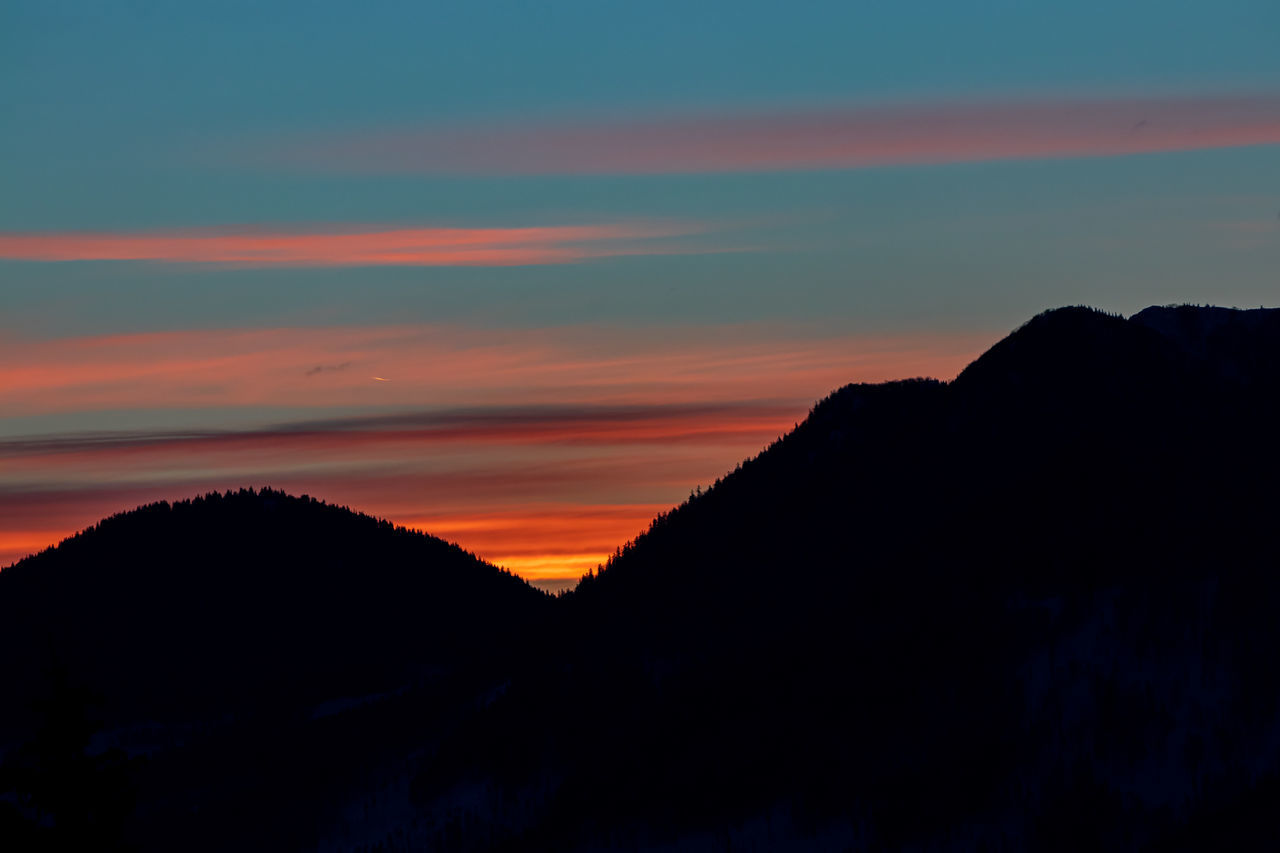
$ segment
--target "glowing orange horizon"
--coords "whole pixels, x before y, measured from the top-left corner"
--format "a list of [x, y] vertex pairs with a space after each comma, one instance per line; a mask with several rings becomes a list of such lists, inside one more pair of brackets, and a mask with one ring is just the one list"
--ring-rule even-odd
[[610, 505], [536, 505], [465, 515], [444, 515], [399, 519], [398, 523], [462, 544], [483, 558], [529, 579], [576, 579], [605, 562], [615, 549], [640, 534], [658, 514], [671, 507], [665, 504]]
[[[166, 433], [92, 434], [51, 439], [0, 439], [0, 463], [16, 490], [0, 489], [0, 566], [46, 547], [110, 514], [141, 504], [257, 483], [308, 494], [441, 536], [528, 578], [573, 578], [602, 561], [613, 549], [642, 530], [656, 513], [680, 500], [694, 484], [707, 483], [781, 434], [804, 410], [804, 405], [734, 405], [718, 407], [639, 407], [588, 414], [565, 412], [500, 413], [486, 425], [483, 418], [440, 427], [416, 430], [380, 430], [355, 417], [334, 428], [260, 430], [253, 433], [185, 436]], [[618, 506], [617, 496], [640, 500]]]
[[[537, 505], [469, 514], [444, 514], [426, 517], [386, 517], [394, 523], [454, 542], [484, 559], [530, 580], [574, 580], [605, 562], [614, 549], [642, 532], [656, 515], [670, 507], [665, 504], [622, 505]], [[56, 529], [0, 531], [0, 569], [61, 542], [93, 522]], [[352, 507], [360, 511], [371, 512], [364, 507]]]
[[[148, 502], [258, 484], [304, 493], [442, 536], [530, 579], [576, 578], [642, 530], [655, 514], [683, 500], [695, 485], [707, 485], [802, 420], [814, 401], [848, 381], [872, 381], [918, 375], [955, 376], [991, 339], [986, 334], [823, 336], [801, 329], [712, 326], [660, 330], [587, 326], [532, 330], [494, 330], [428, 326], [394, 326], [191, 331], [40, 340], [0, 338], [0, 409], [13, 416], [52, 418], [71, 424], [94, 424], [96, 410], [215, 410], [225, 428], [189, 430], [147, 427], [143, 415], [136, 429], [0, 436], [0, 566], [21, 558], [114, 513]], [[261, 407], [291, 412], [284, 422], [262, 423]]]
[[50, 530], [28, 530], [10, 531], [0, 530], [0, 570], [29, 555], [37, 553], [60, 542], [75, 533], [78, 528], [63, 528]]

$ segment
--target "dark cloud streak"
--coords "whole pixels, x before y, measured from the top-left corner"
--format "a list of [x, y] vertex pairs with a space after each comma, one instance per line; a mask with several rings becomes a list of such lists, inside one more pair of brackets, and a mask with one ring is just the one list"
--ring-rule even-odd
[[349, 361], [334, 365], [318, 365], [304, 372], [304, 376], [309, 377], [324, 373], [333, 373], [340, 372], [347, 369], [352, 366], [354, 362]]
[[804, 408], [802, 403], [773, 400], [756, 400], [706, 404], [660, 404], [617, 406], [537, 406], [461, 409], [430, 412], [411, 412], [283, 423], [256, 429], [236, 430], [142, 430], [21, 437], [0, 440], [0, 458], [69, 453], [125, 451], [169, 447], [301, 442], [311, 438], [350, 438], [489, 442], [567, 439], [586, 442], [623, 443], [645, 439], [645, 433], [627, 434], [626, 429], [708, 425], [732, 429], [736, 422], [775, 419], [781, 428]]

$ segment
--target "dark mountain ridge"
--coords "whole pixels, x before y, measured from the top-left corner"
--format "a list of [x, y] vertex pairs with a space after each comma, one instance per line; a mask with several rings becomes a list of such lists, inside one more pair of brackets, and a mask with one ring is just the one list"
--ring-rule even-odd
[[[923, 380], [845, 387], [818, 404], [802, 425], [706, 492], [666, 515], [571, 595], [570, 607], [605, 651], [594, 662], [595, 693], [631, 660], [634, 677], [587, 743], [611, 743], [608, 730], [652, 727], [654, 720], [688, 720], [683, 708], [695, 704], [709, 723], [695, 732], [672, 722], [625, 760], [584, 756], [593, 778], [611, 778], [641, 814], [661, 808], [648, 793], [689, 778], [687, 755], [700, 755], [725, 773], [689, 795], [709, 815], [748, 799], [805, 804], [846, 828], [845, 843], [875, 848], [935, 844], [958, 834], [1014, 846], [1158, 847], [1183, 817], [1216, 813], [1208, 792], [1246, 788], [1277, 767], [1277, 692], [1268, 649], [1280, 639], [1267, 612], [1280, 603], [1273, 528], [1278, 509], [1280, 408], [1276, 394], [1280, 311], [1236, 312], [1199, 322], [1194, 308], [1147, 311], [1129, 320], [1082, 308], [1040, 314], [990, 350], [949, 384]], [[648, 768], [639, 787], [607, 775], [613, 765]]]
[[[89, 623], [108, 648], [142, 649], [122, 622], [155, 637], [203, 635], [234, 612], [263, 656], [244, 678], [217, 681], [281, 711], [168, 748], [127, 770], [145, 792], [120, 838], [159, 849], [190, 833], [212, 850], [228, 846], [417, 849], [1166, 849], [1275, 843], [1268, 805], [1280, 791], [1280, 686], [1270, 654], [1280, 643], [1275, 518], [1280, 517], [1280, 310], [1150, 308], [1126, 320], [1081, 307], [1045, 312], [1000, 341], [950, 383], [922, 380], [844, 387], [817, 404], [802, 425], [705, 491], [664, 515], [573, 592], [554, 601], [441, 542], [267, 491], [139, 512], [0, 574], [0, 612], [16, 615], [2, 648], [25, 649], [41, 623], [54, 646]], [[231, 794], [245, 769], [212, 759], [221, 750], [277, 756], [248, 763], [276, 781], [269, 810], [237, 810]], [[199, 615], [188, 622], [92, 585], [91, 576], [155, 590]], [[86, 676], [115, 671], [131, 687], [111, 699], [126, 706], [149, 693], [129, 667], [82, 650]], [[290, 697], [372, 696], [337, 716], [300, 719]], [[215, 673], [221, 652], [184, 639], [167, 666], [190, 656]], [[300, 535], [326, 570], [314, 574], [287, 557]], [[247, 513], [260, 534], [192, 549], [238, 527]], [[382, 812], [368, 802], [369, 773], [384, 775]], [[267, 502], [297, 510], [296, 526], [276, 526]], [[139, 552], [144, 518], [169, 531]], [[190, 708], [235, 706], [196, 688]], [[77, 601], [63, 621], [44, 621], [65, 595]], [[176, 779], [185, 796], [158, 797], [153, 786]], [[94, 602], [110, 602], [130, 619], [94, 613]], [[356, 627], [327, 638], [351, 606]], [[177, 553], [191, 569], [156, 574]], [[227, 594], [212, 580], [238, 565]], [[348, 804], [321, 819], [319, 803]]]
[[249, 697], [260, 703], [264, 692], [307, 696], [318, 684], [364, 692], [401, 682], [417, 670], [444, 663], [459, 650], [489, 646], [494, 630], [538, 612], [546, 597], [517, 577], [483, 562], [455, 545], [306, 497], [297, 498], [269, 489], [247, 490], [148, 505], [107, 519], [51, 548], [0, 572], [0, 611], [7, 648], [30, 648], [83, 672], [90, 688], [108, 697], [108, 705], [147, 698], [149, 715], [221, 709], [223, 703]]
[[[1043, 525], [1102, 524], [1109, 546], [1150, 549], [1189, 533], [1174, 523], [1175, 516], [1202, 512], [1217, 523], [1240, 527], [1254, 515], [1258, 490], [1266, 488], [1260, 468], [1253, 473], [1230, 466], [1233, 449], [1266, 448], [1277, 401], [1258, 391], [1270, 388], [1280, 374], [1280, 310], [1235, 312], [1252, 318], [1238, 324], [1248, 337], [1230, 339], [1230, 347], [1199, 348], [1156, 331], [1149, 325], [1155, 311], [1177, 315], [1202, 309], [1148, 309], [1129, 321], [1085, 308], [1065, 308], [1039, 315], [995, 345], [948, 384], [928, 379], [846, 386], [815, 405], [805, 422], [707, 492], [660, 518], [596, 578], [588, 578], [580, 593], [599, 596], [637, 569], [634, 584], [666, 584], [676, 554], [639, 558], [639, 553], [672, 539], [676, 524], [698, 529], [699, 540], [717, 548], [752, 539], [771, 540], [770, 526], [831, 531], [785, 544], [786, 549], [825, 548], [853, 525], [880, 535], [858, 537], [848, 548], [902, 561], [918, 561], [927, 548], [953, 551], [953, 560], [968, 560], [970, 552], [957, 546], [1000, 521], [1009, 544], [993, 542], [980, 555], [986, 570], [1017, 558], [1015, 519], [1048, 536]], [[712, 561], [739, 577], [744, 565], [761, 564], [750, 555], [759, 545], [741, 545], [742, 559]], [[1244, 480], [1245, 489], [1219, 489], [1209, 494], [1195, 493], [1201, 482]], [[717, 537], [702, 527], [709, 515], [725, 526], [741, 526], [741, 532]], [[913, 529], [909, 538], [889, 543], [887, 534], [905, 524]], [[1130, 545], [1115, 540], [1109, 525], [1126, 524]], [[1242, 509], [1241, 523], [1232, 525], [1220, 506]], [[970, 517], [976, 504], [986, 504], [988, 523]], [[1034, 508], [1017, 496], [1029, 489], [1041, 503]], [[705, 566], [683, 579], [705, 578], [716, 569]], [[1168, 556], [1178, 565], [1192, 558], [1176, 549]], [[1079, 543], [1056, 544], [1064, 557]], [[1228, 445], [1214, 444], [1226, 431], [1234, 436]]]
[[[1, 796], [6, 787], [24, 808], [7, 826], [21, 841], [13, 849], [107, 849], [131, 839], [149, 849], [293, 848], [318, 842], [326, 814], [374, 772], [422, 745], [421, 726], [447, 735], [449, 722], [519, 664], [522, 638], [544, 619], [552, 600], [528, 584], [449, 543], [303, 496], [246, 489], [171, 503], [157, 503], [116, 515], [0, 573], [0, 672], [9, 700], [0, 704]], [[127, 828], [106, 826], [91, 804], [123, 790], [137, 794]], [[35, 833], [29, 821], [53, 812], [55, 828]], [[0, 839], [6, 831], [5, 801], [0, 795]]]

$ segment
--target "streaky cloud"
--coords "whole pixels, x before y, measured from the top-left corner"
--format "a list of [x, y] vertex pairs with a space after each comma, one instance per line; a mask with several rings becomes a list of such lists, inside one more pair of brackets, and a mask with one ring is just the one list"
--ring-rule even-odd
[[739, 111], [709, 109], [701, 113], [618, 120], [405, 128], [297, 139], [270, 149], [263, 158], [274, 166], [342, 172], [473, 174], [653, 174], [818, 170], [1008, 160], [1094, 157], [1280, 144], [1280, 94], [1221, 94], [1211, 95], [1112, 98], [1090, 97], [904, 103], [805, 110]]
[[353, 224], [316, 228], [251, 226], [135, 232], [0, 232], [0, 259], [46, 262], [87, 261], [139, 261], [253, 268], [288, 267], [427, 266], [520, 266], [571, 263], [589, 259], [631, 255], [697, 253], [699, 248], [662, 242], [662, 238], [683, 237], [707, 231], [705, 226], [688, 223], [613, 223], [609, 224], [503, 228], [393, 227]]
[[0, 439], [0, 458], [53, 455], [172, 450], [185, 455], [196, 450], [253, 450], [307, 446], [318, 451], [327, 448], [347, 450], [381, 444], [424, 444], [441, 442], [506, 443], [552, 442], [571, 443], [700, 442], [743, 431], [755, 432], [782, 423], [797, 412], [797, 401], [749, 401], [708, 404], [657, 404], [621, 406], [533, 406], [382, 414], [288, 423], [257, 429], [231, 430], [132, 430]]
[[347, 361], [339, 364], [329, 365], [318, 365], [305, 371], [304, 376], [313, 376], [325, 373], [333, 373], [342, 371], [352, 366], [353, 362]]
[[[661, 332], [602, 323], [522, 330], [437, 324], [410, 325], [249, 328], [168, 331], [34, 340], [15, 337], [0, 340], [0, 409], [10, 416], [113, 410], [201, 409], [256, 406], [417, 408], [428, 398], [435, 407], [453, 409], [490, 405], [623, 402], [694, 402], [720, 399], [814, 397], [851, 379], [869, 381], [915, 375], [953, 376], [989, 340], [985, 333], [843, 335], [777, 327], [696, 325]], [[315, 366], [347, 363], [362, 367], [305, 377]], [[393, 382], [373, 382], [368, 376], [395, 377]]]
[[[574, 577], [603, 560], [614, 546], [639, 532], [653, 515], [752, 454], [801, 419], [813, 398], [845, 382], [927, 374], [951, 377], [980, 350], [988, 335], [975, 333], [844, 335], [807, 328], [695, 325], [673, 329], [596, 325], [525, 329], [424, 325], [182, 330], [39, 340], [16, 336], [0, 341], [0, 408], [15, 419], [0, 421], [0, 566], [41, 548], [114, 511], [144, 503], [253, 484], [306, 493], [445, 536], [527, 577]], [[132, 429], [81, 431], [97, 412], [131, 412]], [[35, 435], [17, 433], [28, 416], [45, 425]], [[365, 368], [395, 376], [393, 383], [370, 382]], [[567, 551], [547, 534], [554, 529], [576, 545]], [[157, 427], [159, 411], [183, 416]], [[361, 369], [306, 372], [348, 363]]]

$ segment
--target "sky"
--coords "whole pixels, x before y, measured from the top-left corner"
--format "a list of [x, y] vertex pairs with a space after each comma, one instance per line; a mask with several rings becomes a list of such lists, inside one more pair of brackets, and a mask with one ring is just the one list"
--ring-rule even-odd
[[5, 2], [0, 8], [0, 567], [117, 511], [216, 489], [271, 486], [320, 497], [448, 538], [549, 588], [583, 574], [667, 509], [793, 427], [819, 398], [845, 384], [927, 375], [947, 379], [1011, 329], [1044, 308], [1083, 303], [1126, 315], [1152, 304], [1280, 305], [1280, 5], [1271, 0], [1008, 2], [682, 2], [410, 3]]

